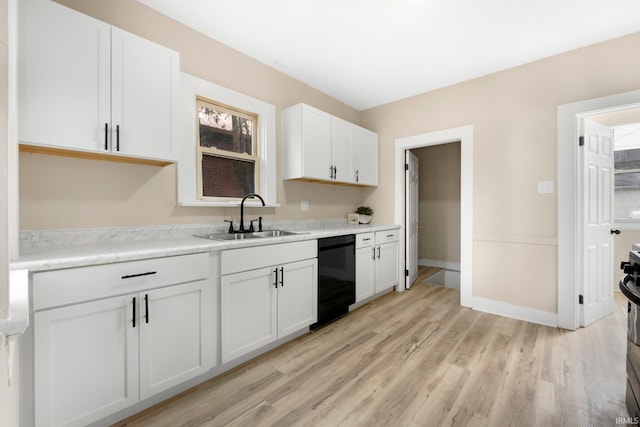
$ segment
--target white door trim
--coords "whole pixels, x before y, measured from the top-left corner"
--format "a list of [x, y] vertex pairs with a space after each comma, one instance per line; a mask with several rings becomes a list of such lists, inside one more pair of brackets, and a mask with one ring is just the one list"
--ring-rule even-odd
[[395, 139], [395, 207], [394, 222], [401, 225], [399, 260], [401, 279], [396, 289], [399, 293], [405, 289], [404, 269], [406, 264], [405, 243], [405, 193], [404, 189], [405, 177], [404, 163], [406, 150], [460, 141], [461, 145], [461, 239], [460, 304], [465, 307], [472, 307], [473, 294], [472, 289], [473, 245], [473, 125], [466, 126]]
[[566, 329], [574, 330], [579, 326], [578, 319], [579, 270], [581, 263], [579, 245], [580, 227], [582, 210], [579, 201], [579, 193], [578, 130], [578, 120], [595, 114], [623, 109], [630, 105], [640, 103], [640, 90], [568, 104], [558, 106], [557, 150], [557, 179], [558, 221], [557, 225], [558, 241], [558, 327]]

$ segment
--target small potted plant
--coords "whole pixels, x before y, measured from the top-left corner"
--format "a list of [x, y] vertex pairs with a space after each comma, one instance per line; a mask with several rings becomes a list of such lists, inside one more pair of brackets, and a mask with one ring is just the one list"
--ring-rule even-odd
[[372, 216], [374, 212], [373, 209], [367, 206], [359, 206], [356, 211], [359, 215], [359, 223], [362, 224], [368, 224], [371, 222]]

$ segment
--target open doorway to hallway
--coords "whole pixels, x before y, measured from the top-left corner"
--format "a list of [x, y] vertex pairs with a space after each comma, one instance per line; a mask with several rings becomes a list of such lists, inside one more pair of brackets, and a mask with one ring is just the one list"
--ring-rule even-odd
[[461, 183], [461, 143], [457, 141], [409, 150], [418, 158], [419, 183], [418, 192], [418, 255], [419, 276], [416, 282], [423, 281], [460, 290], [460, 219]]

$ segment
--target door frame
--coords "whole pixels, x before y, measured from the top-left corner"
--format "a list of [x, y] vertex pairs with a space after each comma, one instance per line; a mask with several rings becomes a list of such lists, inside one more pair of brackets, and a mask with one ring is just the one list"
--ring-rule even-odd
[[[419, 158], [410, 150], [404, 150], [406, 164], [414, 163], [418, 170], [414, 172], [417, 174], [417, 182], [415, 186], [418, 190], [415, 195], [413, 192], [413, 181], [410, 167], [406, 170], [405, 176], [405, 241], [407, 246], [413, 249], [414, 242], [410, 241], [411, 236], [415, 231], [415, 246], [418, 246], [418, 226], [412, 232], [410, 227], [407, 226], [408, 222], [411, 226], [411, 211], [415, 210], [417, 217], [413, 219], [418, 222], [419, 206]], [[418, 276], [418, 251], [416, 247], [416, 253], [411, 258], [411, 262], [409, 262], [410, 257], [405, 253], [405, 269], [409, 271], [405, 275], [405, 289], [409, 289]], [[415, 271], [414, 275], [408, 266], [412, 266], [415, 261]], [[407, 209], [408, 204], [412, 204], [412, 209]]]
[[460, 305], [466, 307], [472, 308], [473, 296], [472, 288], [473, 248], [473, 140], [474, 130], [473, 125], [459, 127], [395, 139], [395, 197], [394, 222], [401, 225], [399, 260], [401, 279], [396, 289], [399, 293], [406, 289], [406, 281], [404, 272], [406, 264], [405, 227], [405, 193], [404, 189], [405, 181], [405, 151], [412, 149], [460, 141], [461, 146], [461, 230], [460, 245], [461, 249], [460, 294]]
[[571, 330], [577, 329], [579, 325], [579, 313], [578, 304], [580, 267], [583, 263], [580, 239], [583, 229], [582, 220], [583, 208], [580, 204], [580, 169], [578, 140], [580, 120], [595, 115], [609, 112], [620, 111], [630, 108], [637, 108], [640, 104], [640, 90], [567, 104], [558, 106], [557, 117], [557, 186], [558, 220], [557, 224], [558, 244], [558, 278], [557, 282], [558, 296], [558, 327]]

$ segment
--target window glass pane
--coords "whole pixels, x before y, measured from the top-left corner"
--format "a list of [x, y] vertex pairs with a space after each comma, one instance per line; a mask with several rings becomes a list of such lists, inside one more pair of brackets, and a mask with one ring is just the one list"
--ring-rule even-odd
[[242, 198], [247, 194], [255, 192], [255, 184], [254, 180], [255, 164], [253, 161], [249, 161], [233, 159], [204, 154], [202, 157], [202, 184], [203, 196], [208, 197]]
[[201, 147], [213, 147], [222, 150], [239, 153], [253, 154], [253, 120], [244, 117], [207, 106], [200, 105], [198, 109], [199, 137]]

